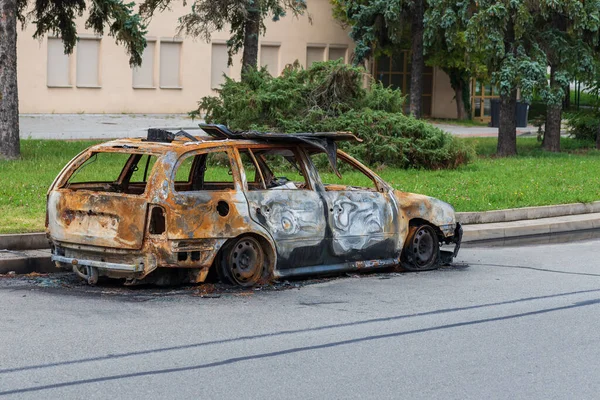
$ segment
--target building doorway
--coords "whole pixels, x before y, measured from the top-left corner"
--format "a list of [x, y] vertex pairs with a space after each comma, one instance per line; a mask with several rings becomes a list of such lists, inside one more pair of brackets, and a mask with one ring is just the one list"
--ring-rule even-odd
[[499, 98], [498, 89], [491, 85], [491, 83], [479, 80], [473, 79], [471, 83], [472, 87], [471, 88], [471, 108], [473, 116], [473, 119], [483, 122], [489, 122], [491, 119], [491, 100]]
[[[395, 53], [391, 56], [383, 55], [375, 59], [374, 74], [375, 78], [385, 86], [400, 89], [403, 94], [407, 95], [405, 106], [405, 113], [408, 113], [410, 99], [408, 95], [410, 92], [411, 66], [411, 59], [409, 50], [403, 50]], [[433, 76], [433, 68], [425, 65], [423, 75], [422, 112], [423, 116], [431, 116], [432, 108]]]

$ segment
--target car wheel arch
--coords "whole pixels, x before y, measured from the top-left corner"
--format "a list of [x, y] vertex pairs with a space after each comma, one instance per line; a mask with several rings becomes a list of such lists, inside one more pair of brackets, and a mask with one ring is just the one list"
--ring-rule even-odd
[[275, 245], [272, 240], [262, 233], [253, 231], [247, 231], [249, 232], [244, 232], [234, 237], [228, 238], [223, 244], [213, 259], [211, 269], [215, 272], [219, 267], [218, 263], [219, 263], [224, 253], [232, 243], [234, 243], [244, 236], [251, 236], [258, 240], [264, 251], [269, 261], [268, 266], [270, 270], [267, 275], [272, 279], [274, 276], [277, 263], [277, 253]]
[[436, 233], [440, 242], [443, 242], [444, 238], [444, 235], [442, 231], [438, 226], [431, 222], [425, 219], [421, 218], [413, 218], [409, 220], [408, 225], [410, 227], [415, 226], [428, 225], [432, 227]]

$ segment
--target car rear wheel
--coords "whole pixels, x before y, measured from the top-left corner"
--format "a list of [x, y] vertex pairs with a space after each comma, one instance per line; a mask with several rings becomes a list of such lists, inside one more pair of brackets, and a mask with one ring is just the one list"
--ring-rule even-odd
[[435, 269], [439, 266], [440, 256], [438, 236], [432, 226], [425, 225], [419, 226], [411, 226], [407, 238], [403, 251], [401, 259], [401, 266], [405, 269], [411, 271], [423, 271]]
[[221, 280], [237, 285], [246, 287], [253, 286], [261, 282], [265, 275], [267, 262], [265, 253], [259, 241], [254, 236], [243, 236], [230, 244], [223, 249], [222, 256], [218, 268], [219, 276]]

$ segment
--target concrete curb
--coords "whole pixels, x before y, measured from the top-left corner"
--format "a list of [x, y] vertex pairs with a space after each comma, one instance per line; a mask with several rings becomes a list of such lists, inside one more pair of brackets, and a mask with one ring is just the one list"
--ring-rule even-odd
[[0, 252], [0, 274], [6, 274], [10, 273], [21, 274], [27, 274], [33, 272], [45, 273], [48, 272], [57, 272], [59, 271], [51, 260], [49, 250], [35, 250], [13, 251], [5, 251]]
[[573, 215], [596, 213], [600, 213], [600, 201], [589, 203], [574, 203], [570, 204], [510, 209], [481, 212], [462, 212], [456, 213], [457, 220], [463, 224], [467, 225], [474, 224], [484, 224], [504, 222], [530, 220]]
[[600, 213], [592, 213], [590, 214], [584, 214], [526, 220], [493, 223], [485, 224], [472, 224], [463, 226], [464, 233], [463, 238], [463, 243], [496, 240], [501, 240], [510, 238], [545, 235], [549, 235], [567, 232], [592, 230], [600, 228]]
[[11, 250], [24, 250], [45, 249], [50, 247], [45, 233], [41, 232], [37, 233], [15, 234], [0, 234], [0, 249]]

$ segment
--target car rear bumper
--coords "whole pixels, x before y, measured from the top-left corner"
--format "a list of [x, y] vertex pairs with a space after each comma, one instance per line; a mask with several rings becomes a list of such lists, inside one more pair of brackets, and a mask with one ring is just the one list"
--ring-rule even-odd
[[54, 261], [57, 267], [65, 269], [72, 269], [74, 273], [91, 284], [95, 284], [100, 276], [130, 279], [141, 278], [151, 272], [157, 267], [156, 258], [150, 254], [143, 256], [136, 254], [129, 254], [128, 256], [116, 257], [109, 253], [101, 253], [86, 251], [79, 251], [62, 247], [59, 251], [55, 246], [50, 260]]
[[144, 263], [134, 264], [126, 264], [106, 262], [101, 261], [84, 259], [54, 255], [54, 253], [51, 257], [52, 261], [58, 262], [75, 266], [79, 265], [84, 266], [93, 267], [104, 270], [120, 271], [129, 272], [144, 272]]

